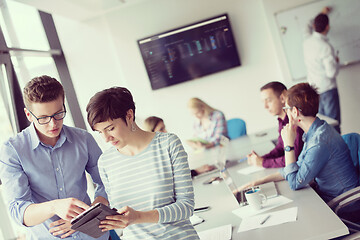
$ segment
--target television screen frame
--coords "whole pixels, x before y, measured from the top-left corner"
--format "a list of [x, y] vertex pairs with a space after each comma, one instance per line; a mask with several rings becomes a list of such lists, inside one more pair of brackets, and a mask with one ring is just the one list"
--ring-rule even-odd
[[226, 13], [220, 15], [176, 28], [147, 37], [140, 39], [137, 41], [144, 64], [153, 90], [159, 89], [195, 79], [215, 73], [236, 67], [241, 66], [241, 62], [232, 30], [229, 15]]

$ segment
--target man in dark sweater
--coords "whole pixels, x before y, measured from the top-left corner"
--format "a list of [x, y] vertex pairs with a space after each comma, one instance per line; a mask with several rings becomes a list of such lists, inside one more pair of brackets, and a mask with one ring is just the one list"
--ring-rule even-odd
[[[280, 133], [282, 129], [289, 121], [287, 116], [283, 109], [285, 105], [285, 97], [287, 89], [283, 83], [277, 82], [271, 82], [263, 86], [261, 89], [260, 88], [262, 101], [264, 102], [264, 107], [273, 115], [278, 117], [279, 129], [279, 135], [277, 143], [274, 149], [267, 154], [260, 156], [254, 151], [247, 155], [248, 160], [248, 164], [257, 166], [261, 166], [265, 168], [276, 168], [285, 167], [284, 144]], [[291, 149], [294, 148], [296, 159], [297, 159], [303, 147], [303, 143], [302, 139], [303, 131], [299, 128], [297, 128], [297, 132], [296, 139], [293, 146], [289, 146]]]

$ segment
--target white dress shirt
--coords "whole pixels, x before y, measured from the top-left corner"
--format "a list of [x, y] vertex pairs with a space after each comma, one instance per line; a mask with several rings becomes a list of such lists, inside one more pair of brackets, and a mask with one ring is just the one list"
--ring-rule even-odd
[[305, 39], [303, 47], [304, 49], [304, 57], [305, 63], [307, 70], [307, 79], [310, 85], [314, 85], [317, 89], [319, 94], [326, 92], [337, 87], [336, 82], [336, 77], [338, 73], [339, 67], [334, 50], [333, 46], [328, 42], [328, 38], [324, 35], [314, 31], [311, 35], [312, 28], [308, 27], [306, 34], [309, 37]]

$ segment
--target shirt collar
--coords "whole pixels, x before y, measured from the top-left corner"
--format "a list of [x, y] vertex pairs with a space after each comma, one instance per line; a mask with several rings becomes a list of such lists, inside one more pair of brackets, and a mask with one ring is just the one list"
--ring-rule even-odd
[[313, 32], [313, 33], [316, 38], [324, 39], [322, 40], [328, 41], [328, 37], [327, 36], [317, 32]]
[[[30, 124], [29, 129], [32, 147], [33, 151], [35, 149], [41, 144], [45, 146], [40, 140], [33, 123]], [[61, 147], [67, 139], [71, 144], [73, 142], [70, 135], [66, 133], [68, 132], [67, 126], [63, 125], [60, 135], [60, 137], [57, 142], [54, 148]]]
[[319, 125], [320, 126], [322, 124], [321, 120], [317, 117], [316, 116], [315, 120], [310, 127], [308, 132], [303, 134], [302, 140], [304, 141], [302, 142], [305, 142], [313, 136], [315, 132]]
[[287, 124], [289, 122], [287, 114], [285, 114], [285, 118], [283, 119], [282, 120], [279, 116], [278, 119], [279, 123], [283, 123], [282, 124], [286, 123]]

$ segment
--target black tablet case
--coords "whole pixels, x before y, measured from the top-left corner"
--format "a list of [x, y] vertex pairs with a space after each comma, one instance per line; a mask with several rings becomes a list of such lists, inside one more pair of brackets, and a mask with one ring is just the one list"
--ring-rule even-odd
[[99, 229], [100, 222], [106, 218], [106, 216], [113, 215], [119, 215], [119, 214], [115, 208], [112, 209], [101, 203], [97, 203], [84, 212], [73, 219], [71, 221], [71, 225], [72, 223], [71, 229], [82, 232], [94, 238], [97, 238], [106, 233], [102, 232], [100, 228]]

